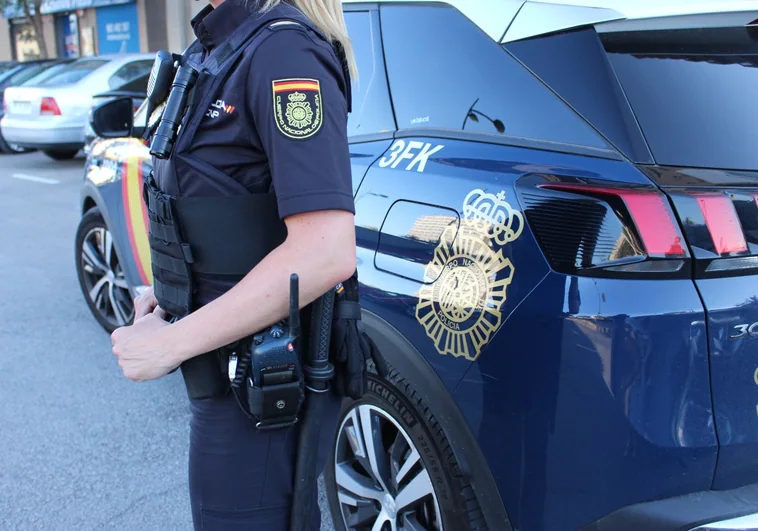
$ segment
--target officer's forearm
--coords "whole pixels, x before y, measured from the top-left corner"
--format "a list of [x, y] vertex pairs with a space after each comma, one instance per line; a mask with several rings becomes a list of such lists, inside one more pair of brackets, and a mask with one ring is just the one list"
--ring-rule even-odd
[[285, 242], [266, 257], [239, 283], [227, 293], [167, 328], [167, 344], [172, 345], [177, 363], [233, 342], [265, 328], [288, 316], [289, 280], [292, 273], [299, 275], [299, 298], [301, 307], [312, 302], [334, 286], [352, 275], [356, 264], [354, 220], [350, 213], [330, 211], [306, 214], [287, 220], [288, 236]]

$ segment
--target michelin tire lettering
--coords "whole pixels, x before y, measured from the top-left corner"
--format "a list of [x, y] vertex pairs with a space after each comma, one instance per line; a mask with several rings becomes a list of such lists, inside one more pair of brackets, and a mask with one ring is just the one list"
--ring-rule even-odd
[[431, 144], [413, 140], [406, 142], [405, 140], [399, 139], [394, 142], [386, 155], [379, 160], [378, 165], [383, 168], [390, 167], [395, 170], [403, 160], [409, 161], [403, 167], [406, 171], [411, 171], [424, 172], [427, 163], [430, 157], [445, 148], [444, 144], [434, 146]]
[[503, 253], [503, 246], [516, 240], [523, 231], [523, 216], [507, 202], [505, 192], [491, 194], [476, 188], [465, 197], [460, 227], [455, 223], [446, 228], [435, 251], [434, 257], [425, 270], [425, 282], [437, 281], [424, 285], [419, 291], [416, 317], [440, 354], [476, 360], [491, 337], [502, 323], [502, 308], [507, 298], [507, 288], [514, 280], [515, 266]]

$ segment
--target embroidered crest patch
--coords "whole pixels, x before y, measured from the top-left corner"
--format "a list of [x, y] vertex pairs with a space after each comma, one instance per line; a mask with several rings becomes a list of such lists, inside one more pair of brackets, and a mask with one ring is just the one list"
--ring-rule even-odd
[[272, 85], [274, 102], [273, 108], [275, 121], [280, 132], [288, 137], [298, 139], [308, 138], [313, 135], [320, 129], [322, 122], [322, 100], [319, 81], [312, 79], [283, 79], [273, 81]]

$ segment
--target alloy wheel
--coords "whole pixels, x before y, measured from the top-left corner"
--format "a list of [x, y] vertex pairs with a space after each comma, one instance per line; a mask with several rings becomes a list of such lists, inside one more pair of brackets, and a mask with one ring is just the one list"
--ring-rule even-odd
[[94, 306], [104, 319], [116, 326], [123, 326], [129, 324], [133, 318], [134, 309], [128, 285], [114, 248], [113, 238], [110, 231], [102, 227], [97, 227], [90, 230], [84, 237], [81, 250], [82, 268], [87, 295]]
[[369, 404], [361, 404], [351, 410], [340, 425], [335, 454], [335, 476], [340, 510], [346, 530], [355, 531], [442, 531], [442, 525], [440, 508], [429, 474], [416, 447], [407, 432], [388, 413], [377, 407]]

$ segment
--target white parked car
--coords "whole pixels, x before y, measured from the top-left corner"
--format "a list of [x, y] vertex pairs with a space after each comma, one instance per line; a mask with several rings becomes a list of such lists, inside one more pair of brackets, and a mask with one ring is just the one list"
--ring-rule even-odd
[[41, 150], [53, 159], [62, 160], [73, 158], [85, 144], [85, 130], [94, 95], [121, 87], [130, 81], [149, 74], [154, 61], [154, 54], [123, 54], [81, 58], [58, 69], [54, 74], [35, 84], [7, 88], [4, 99], [5, 115], [0, 124], [3, 137], [9, 142], [22, 147]]

